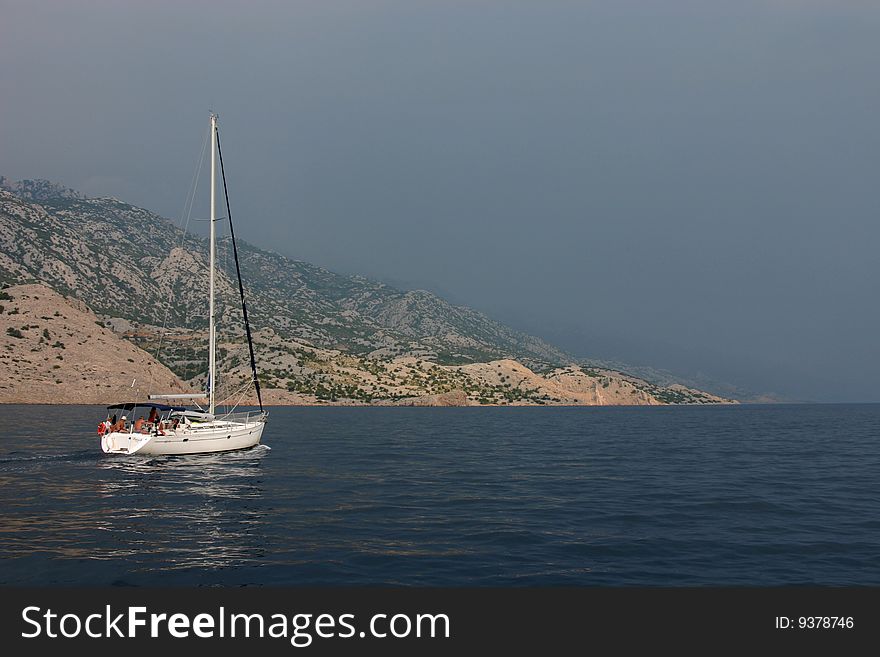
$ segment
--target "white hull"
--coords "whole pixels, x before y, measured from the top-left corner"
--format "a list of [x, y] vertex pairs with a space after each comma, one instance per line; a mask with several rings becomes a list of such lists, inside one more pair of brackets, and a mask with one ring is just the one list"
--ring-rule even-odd
[[246, 422], [225, 421], [221, 419], [172, 431], [166, 431], [164, 435], [113, 432], [103, 435], [101, 442], [102, 449], [105, 453], [120, 454], [173, 455], [221, 452], [245, 449], [258, 445], [266, 422], [262, 420], [254, 420]]

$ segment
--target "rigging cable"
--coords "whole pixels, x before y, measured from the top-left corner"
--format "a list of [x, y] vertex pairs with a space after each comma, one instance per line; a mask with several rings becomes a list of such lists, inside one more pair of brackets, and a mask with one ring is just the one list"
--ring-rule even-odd
[[[221, 271], [224, 276], [230, 276], [229, 257], [232, 249], [229, 247], [230, 239], [228, 235], [218, 241], [218, 253], [222, 254], [223, 265]], [[224, 406], [228, 406], [228, 402], [234, 395], [238, 394], [238, 390], [232, 392], [231, 369], [228, 381], [220, 374], [218, 377], [218, 390], [222, 390], [220, 398]], [[226, 351], [225, 360], [230, 365], [240, 359], [246, 358], [242, 352], [246, 348], [246, 344], [237, 345], [237, 341], [233, 339], [230, 343]], [[215, 320], [217, 326], [223, 327], [228, 314], [224, 312], [220, 316], [218, 320]], [[249, 388], [250, 382], [247, 383]], [[236, 402], [236, 406], [240, 402]]]
[[[181, 221], [183, 225], [178, 249], [182, 249], [187, 236], [188, 226], [190, 222], [197, 188], [210, 136], [210, 128], [205, 134], [196, 168], [194, 172], [181, 214]], [[155, 359], [161, 363], [160, 357], [167, 326], [168, 317], [173, 299], [169, 299], [166, 303], [162, 326], [156, 351]], [[184, 366], [183, 380], [187, 381], [189, 364], [185, 359]], [[148, 393], [152, 391], [154, 374], [151, 369]]]
[[227, 210], [227, 217], [229, 222], [230, 236], [232, 243], [237, 276], [245, 328], [248, 344], [253, 380], [258, 401], [261, 412], [263, 412], [263, 408], [260, 385], [257, 373], [252, 337], [249, 324], [247, 308], [241, 274], [236, 242], [235, 238], [224, 168], [220, 140], [219, 129], [215, 127], [217, 142], [217, 149], [220, 162], [221, 173]]

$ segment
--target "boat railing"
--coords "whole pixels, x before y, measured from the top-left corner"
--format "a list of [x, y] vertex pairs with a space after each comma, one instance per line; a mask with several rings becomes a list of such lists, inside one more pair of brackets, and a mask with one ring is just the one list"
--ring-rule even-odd
[[265, 413], [262, 411], [258, 411], [246, 411], [232, 412], [225, 414], [215, 416], [215, 420], [247, 424], [257, 422], [265, 418]]

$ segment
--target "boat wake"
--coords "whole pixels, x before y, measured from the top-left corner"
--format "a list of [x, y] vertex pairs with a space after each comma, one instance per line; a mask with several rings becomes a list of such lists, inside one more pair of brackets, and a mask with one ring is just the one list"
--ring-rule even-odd
[[23, 452], [12, 452], [4, 456], [0, 457], [0, 471], [7, 469], [14, 469], [16, 465], [24, 466], [28, 464], [37, 464], [45, 462], [64, 463], [90, 462], [95, 460], [95, 455], [93, 450], [80, 450], [72, 452], [49, 453], [43, 454], [34, 454]]

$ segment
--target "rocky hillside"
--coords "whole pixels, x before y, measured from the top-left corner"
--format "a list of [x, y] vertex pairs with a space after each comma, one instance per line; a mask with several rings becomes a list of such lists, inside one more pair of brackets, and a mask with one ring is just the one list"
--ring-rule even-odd
[[[200, 328], [206, 325], [207, 247], [205, 240], [184, 232], [167, 219], [112, 198], [91, 199], [44, 181], [11, 182], [0, 178], [0, 279], [14, 283], [41, 281], [64, 294], [78, 297], [97, 313], [142, 324]], [[566, 362], [566, 354], [538, 339], [510, 329], [469, 308], [453, 305], [426, 291], [402, 291], [359, 277], [341, 275], [243, 243], [239, 244], [253, 326], [274, 329], [280, 336], [352, 353], [419, 354], [447, 363], [482, 361], [510, 356], [534, 365]], [[232, 259], [228, 239], [218, 245], [219, 283], [219, 316], [240, 322]]]
[[96, 316], [80, 302], [66, 299], [45, 286], [34, 284], [8, 287], [0, 293], [0, 401], [8, 403], [108, 403], [145, 394], [148, 389], [186, 393], [191, 389], [167, 368], [153, 359], [149, 354], [102, 326]]
[[[283, 339], [267, 328], [256, 333], [256, 344], [267, 404], [387, 404], [428, 406], [445, 405], [652, 405], [668, 403], [722, 403], [726, 401], [694, 390], [659, 387], [616, 371], [572, 366], [554, 369], [544, 376], [511, 359], [461, 365], [444, 365], [416, 356], [358, 356]], [[78, 403], [103, 404], [142, 398], [150, 392], [196, 392], [203, 386], [203, 375], [197, 374], [186, 383], [146, 352], [118, 335], [78, 300], [65, 298], [42, 284], [9, 286], [0, 292], [0, 403]], [[220, 342], [224, 375], [220, 382], [220, 400], [228, 403], [255, 402], [246, 384], [250, 377], [244, 342], [240, 336]], [[202, 330], [178, 333], [193, 342], [203, 342], [206, 336]]]
[[[281, 339], [269, 329], [255, 334], [255, 346], [266, 397], [272, 403], [334, 403], [424, 405], [638, 405], [727, 403], [726, 399], [678, 385], [659, 386], [617, 371], [571, 365], [539, 374], [516, 360], [504, 359], [459, 365], [446, 365], [419, 356], [361, 356]], [[233, 399], [250, 377], [246, 346], [242, 337], [220, 343], [224, 376], [218, 383], [223, 397]], [[206, 336], [201, 332], [195, 341], [202, 342]], [[203, 379], [198, 376], [192, 383], [199, 385]]]
[[[0, 177], [0, 283], [16, 286], [3, 293], [16, 302], [1, 311], [7, 333], [2, 352], [12, 368], [0, 401], [57, 399], [66, 389], [107, 371], [113, 374], [101, 384], [82, 384], [80, 400], [118, 401], [124, 380], [153, 378], [155, 390], [203, 387], [206, 366], [207, 282], [207, 244], [151, 212], [110, 198], [92, 199], [45, 181], [12, 182]], [[453, 305], [426, 291], [402, 291], [357, 276], [344, 276], [243, 243], [239, 246], [266, 399], [275, 403], [514, 404], [625, 404], [718, 403], [726, 400], [682, 386], [655, 384], [609, 368], [577, 366], [568, 355], [538, 339], [512, 330], [472, 309]], [[225, 395], [235, 399], [249, 372], [229, 243], [219, 243], [219, 350]], [[80, 314], [66, 323], [67, 342], [83, 348], [81, 358], [59, 352], [51, 317], [71, 315], [70, 307]], [[61, 387], [43, 397], [14, 385], [17, 378]], [[99, 355], [116, 349], [125, 357], [125, 363]], [[27, 286], [38, 282], [56, 291]], [[171, 370], [151, 361], [150, 353]]]

